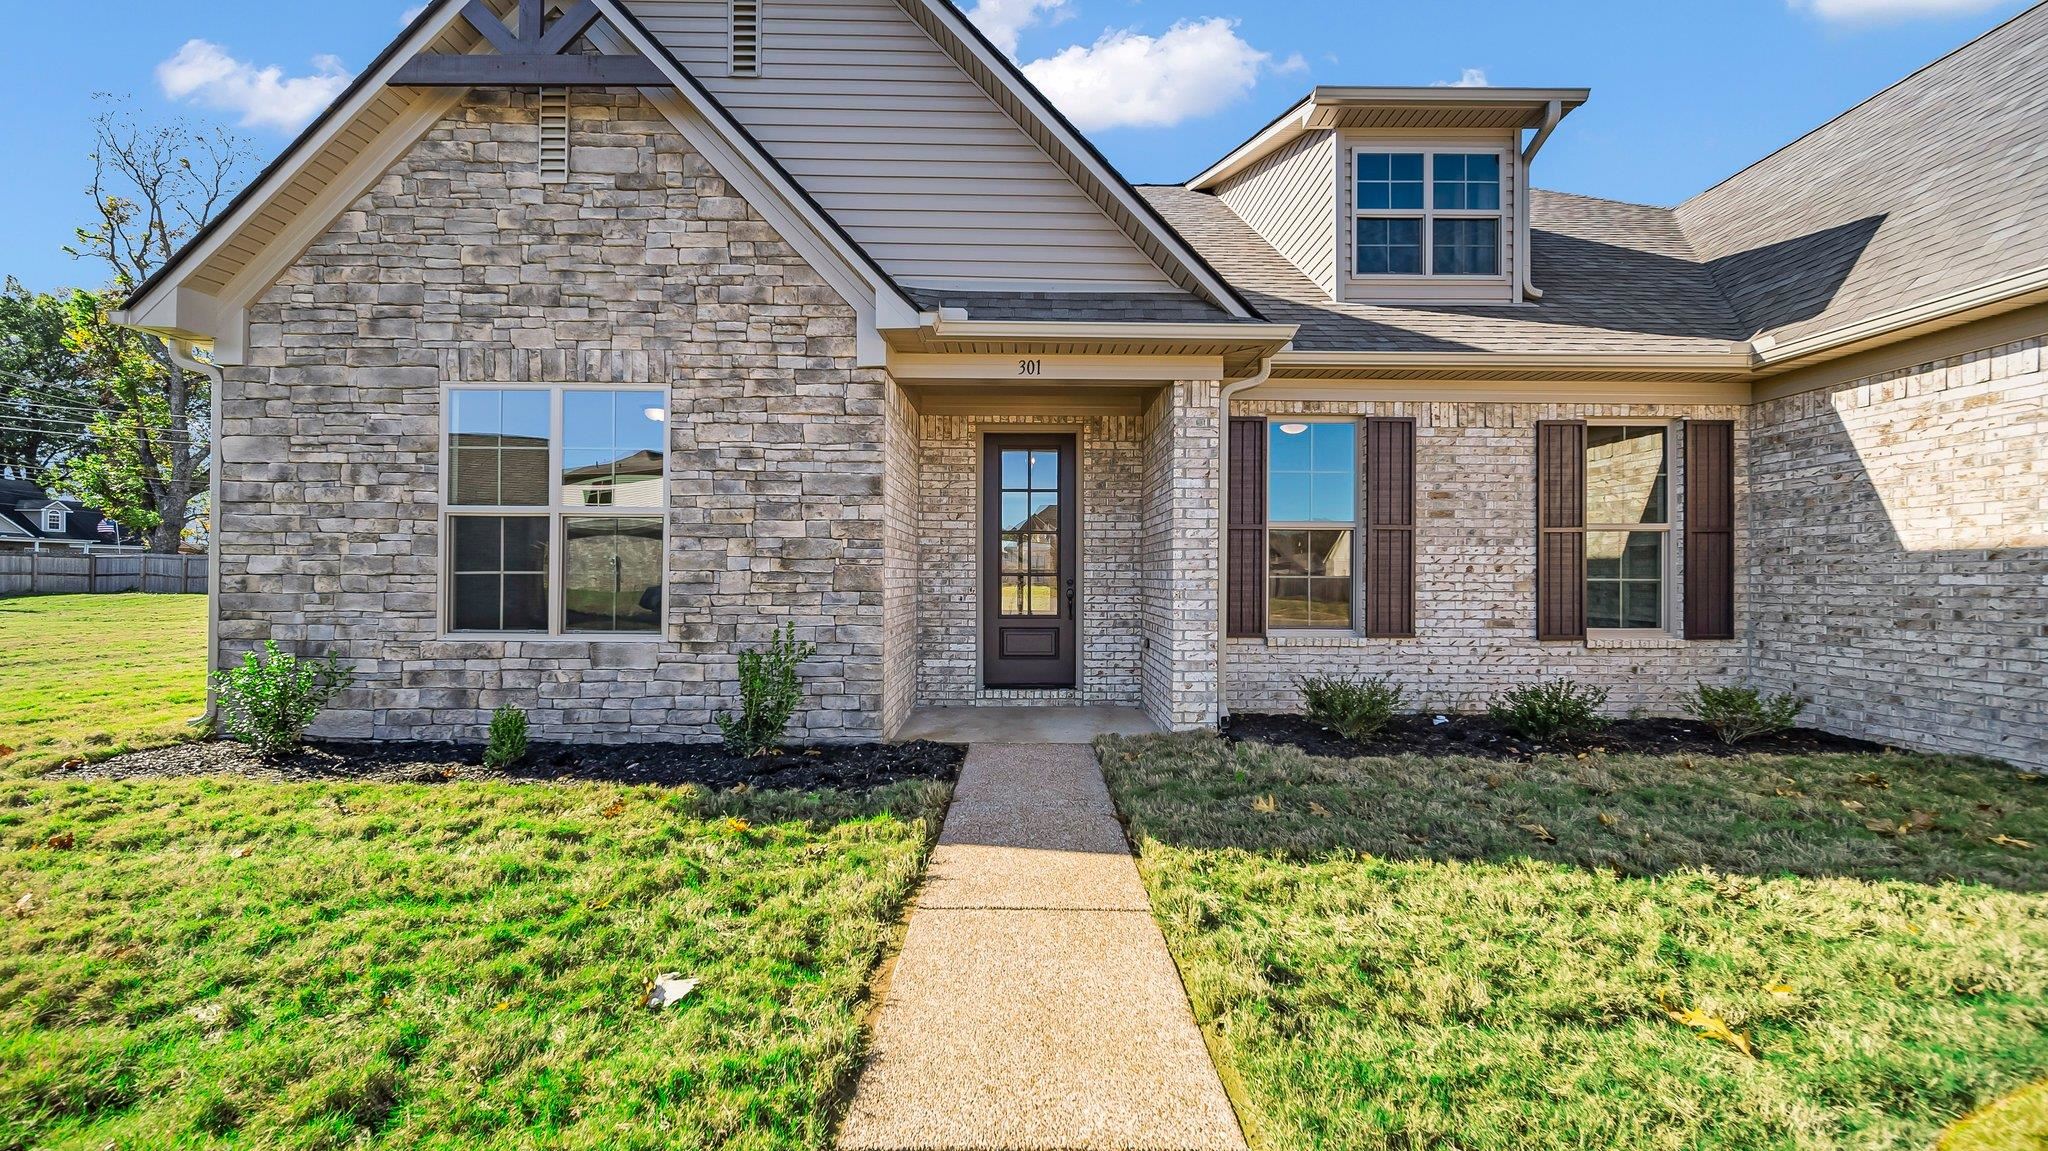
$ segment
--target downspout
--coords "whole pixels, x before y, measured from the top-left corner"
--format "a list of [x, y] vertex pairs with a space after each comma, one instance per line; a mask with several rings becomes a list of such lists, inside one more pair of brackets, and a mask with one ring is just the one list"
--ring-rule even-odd
[[1234, 395], [1267, 382], [1272, 370], [1271, 357], [1261, 359], [1258, 373], [1246, 378], [1225, 382], [1219, 392], [1218, 585], [1218, 598], [1216, 667], [1217, 721], [1219, 726], [1229, 713], [1226, 669], [1229, 640], [1228, 628], [1229, 612], [1228, 588], [1230, 521], [1230, 406]]
[[1532, 283], [1533, 255], [1530, 248], [1531, 219], [1533, 211], [1533, 180], [1531, 175], [1533, 160], [1563, 117], [1562, 101], [1553, 99], [1547, 103], [1543, 124], [1521, 153], [1522, 187], [1522, 203], [1517, 214], [1516, 235], [1521, 299], [1540, 302], [1544, 293]]
[[192, 341], [165, 339], [172, 360], [181, 369], [207, 376], [210, 382], [209, 411], [212, 456], [209, 474], [209, 521], [207, 561], [208, 578], [207, 647], [207, 677], [205, 713], [192, 724], [209, 732], [215, 727], [218, 703], [213, 676], [219, 669], [220, 611], [220, 569], [222, 506], [221, 501], [223, 465], [222, 431], [223, 373], [219, 365], [197, 358]]

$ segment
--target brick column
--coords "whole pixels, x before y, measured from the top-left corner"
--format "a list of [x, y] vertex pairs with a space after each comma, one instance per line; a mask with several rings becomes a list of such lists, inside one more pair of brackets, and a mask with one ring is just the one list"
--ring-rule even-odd
[[1218, 385], [1212, 381], [1179, 381], [1160, 391], [1145, 413], [1142, 621], [1145, 644], [1142, 673], [1142, 705], [1157, 724], [1173, 731], [1213, 726], [1218, 717], [1217, 634], [1219, 615], [1219, 466]]

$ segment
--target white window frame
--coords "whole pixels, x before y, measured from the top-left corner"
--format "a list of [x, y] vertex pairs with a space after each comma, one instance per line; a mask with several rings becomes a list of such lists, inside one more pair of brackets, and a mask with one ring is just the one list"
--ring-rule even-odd
[[43, 509], [41, 519], [42, 530], [46, 532], [64, 532], [68, 511], [60, 506], [52, 506]]
[[[447, 383], [442, 388], [440, 416], [439, 499], [440, 558], [436, 608], [439, 638], [450, 641], [491, 640], [556, 641], [579, 643], [656, 643], [664, 641], [669, 624], [670, 484], [673, 451], [668, 429], [675, 409], [670, 387], [664, 383], [578, 383], [510, 384], [478, 381]], [[571, 392], [653, 391], [664, 396], [665, 421], [659, 503], [653, 508], [571, 505], [563, 501], [562, 487], [564, 395]], [[452, 501], [452, 398], [459, 391], [542, 392], [549, 394], [548, 504], [542, 505], [454, 505]], [[453, 520], [465, 517], [544, 517], [548, 519], [547, 631], [490, 631], [458, 630], [453, 627], [454, 589]], [[566, 631], [566, 518], [650, 519], [660, 522], [662, 565], [657, 629], [649, 632]]]
[[[1362, 506], [1363, 420], [1356, 416], [1267, 414], [1264, 487], [1268, 516], [1262, 535], [1261, 580], [1267, 636], [1357, 635], [1362, 627], [1360, 605], [1362, 594], [1362, 543], [1361, 534]], [[1272, 430], [1281, 424], [1344, 424], [1353, 426], [1352, 481], [1353, 514], [1348, 524], [1337, 521], [1275, 521], [1271, 516], [1272, 453], [1271, 448]], [[1271, 622], [1271, 533], [1277, 530], [1315, 531], [1342, 530], [1351, 532], [1350, 623], [1340, 626], [1273, 626]]]
[[[1343, 204], [1348, 206], [1349, 224], [1345, 231], [1342, 259], [1346, 279], [1355, 284], [1385, 290], [1391, 285], [1469, 286], [1475, 288], [1498, 289], [1512, 281], [1509, 246], [1518, 181], [1517, 155], [1505, 147], [1479, 142], [1464, 144], [1441, 140], [1360, 139], [1348, 141], [1341, 170]], [[1422, 209], [1362, 209], [1358, 202], [1358, 165], [1361, 154], [1421, 153], [1423, 161]], [[1500, 163], [1500, 206], [1497, 210], [1435, 209], [1436, 160], [1439, 154], [1494, 155]], [[1365, 219], [1421, 219], [1422, 273], [1363, 273], [1358, 270], [1358, 221]], [[1497, 219], [1496, 274], [1438, 274], [1434, 269], [1434, 228], [1437, 219]]]
[[[1587, 625], [1588, 637], [1617, 638], [1667, 637], [1675, 634], [1674, 619], [1676, 606], [1675, 553], [1682, 478], [1676, 466], [1675, 443], [1680, 425], [1675, 421], [1650, 418], [1598, 418], [1584, 421], [1586, 427], [1661, 428], [1664, 432], [1665, 520], [1661, 525], [1617, 525], [1591, 522], [1589, 508], [1581, 507], [1586, 540], [1597, 532], [1660, 532], [1664, 537], [1660, 562], [1660, 604], [1661, 626], [1653, 628], [1600, 628]], [[1590, 612], [1583, 601], [1591, 577], [1581, 576], [1582, 609], [1590, 621]], [[1582, 492], [1582, 503], [1588, 497]]]

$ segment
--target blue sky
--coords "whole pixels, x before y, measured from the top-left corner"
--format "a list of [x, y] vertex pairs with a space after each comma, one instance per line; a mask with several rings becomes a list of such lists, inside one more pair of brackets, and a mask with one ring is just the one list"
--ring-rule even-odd
[[[1703, 189], [2021, 9], [2019, 0], [1341, 0], [980, 0], [976, 17], [1081, 124], [1132, 180], [1183, 180], [1269, 120], [1314, 84], [1420, 84], [1481, 80], [1494, 85], [1590, 86], [1593, 100], [1566, 122], [1537, 163], [1540, 186], [1665, 205]], [[97, 281], [99, 270], [75, 263], [60, 250], [86, 209], [88, 126], [97, 92], [131, 95], [144, 115], [192, 114], [237, 126], [266, 158], [288, 143], [292, 128], [396, 35], [409, 0], [151, 2], [100, 0], [92, 28], [81, 28], [77, 6], [15, 0], [0, 66], [0, 269], [39, 290]]]

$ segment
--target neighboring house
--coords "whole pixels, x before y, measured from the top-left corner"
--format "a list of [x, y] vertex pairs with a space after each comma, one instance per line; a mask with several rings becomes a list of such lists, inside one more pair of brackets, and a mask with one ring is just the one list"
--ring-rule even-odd
[[74, 501], [50, 496], [36, 484], [24, 481], [0, 479], [0, 549], [61, 548], [89, 549], [94, 551], [137, 550], [143, 545], [142, 538], [123, 529], [101, 512]]
[[1302, 672], [1391, 673], [1426, 707], [1475, 709], [1501, 688], [1563, 674], [1610, 688], [1612, 708], [1668, 712], [1695, 681], [1747, 680], [1812, 697], [1811, 721], [1861, 737], [2048, 765], [2048, 220], [2048, 8], [2035, 8], [1673, 210], [1531, 189], [1530, 166], [1583, 89], [1320, 88], [1186, 185], [1133, 189], [946, 0], [438, 0], [221, 218], [127, 303], [126, 322], [211, 348], [219, 373], [217, 660], [271, 637], [349, 660], [357, 679], [324, 730], [354, 736], [475, 738], [497, 705], [526, 707], [541, 735], [583, 738], [707, 738], [733, 697], [734, 656], [786, 622], [817, 644], [799, 739], [886, 737], [917, 707], [1069, 702], [1138, 705], [1168, 728], [1206, 728], [1228, 709], [1293, 708]]

